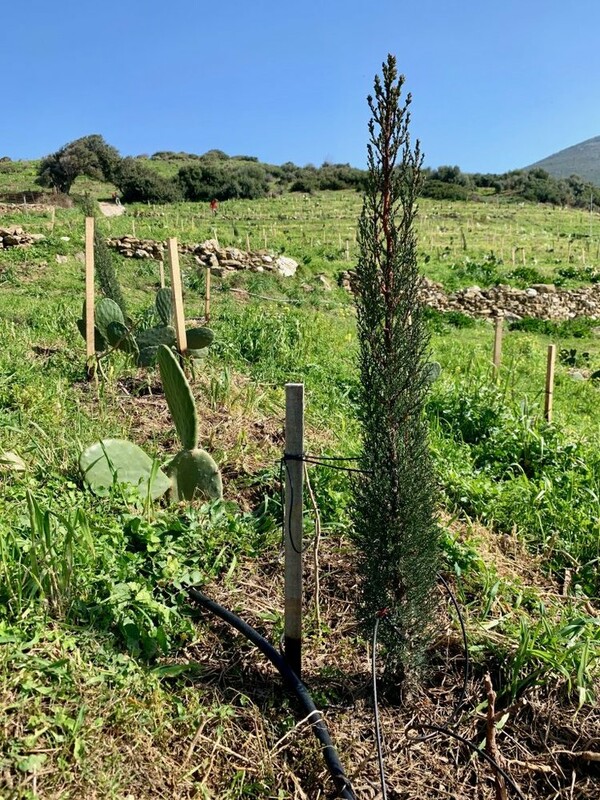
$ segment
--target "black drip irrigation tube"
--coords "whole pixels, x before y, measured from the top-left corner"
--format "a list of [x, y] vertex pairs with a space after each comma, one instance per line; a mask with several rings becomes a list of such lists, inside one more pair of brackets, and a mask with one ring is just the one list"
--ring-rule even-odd
[[200, 605], [216, 615], [236, 629], [256, 646], [277, 669], [290, 689], [295, 693], [307, 714], [311, 719], [311, 726], [322, 747], [324, 759], [334, 782], [337, 792], [337, 796], [346, 800], [356, 800], [356, 796], [346, 775], [321, 714], [316, 707], [307, 689], [282, 655], [263, 637], [254, 629], [234, 614], [193, 587], [189, 587], [187, 591], [190, 597]]

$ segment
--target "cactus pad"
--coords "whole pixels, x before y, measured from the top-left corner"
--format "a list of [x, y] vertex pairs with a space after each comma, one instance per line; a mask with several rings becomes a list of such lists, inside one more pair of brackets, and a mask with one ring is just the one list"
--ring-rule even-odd
[[[107, 346], [105, 339], [96, 327], [94, 327], [94, 348], [96, 352], [101, 352], [105, 350]], [[84, 339], [86, 339], [86, 326], [85, 315], [83, 319], [78, 319], [76, 323], [79, 331]]]
[[196, 447], [198, 440], [198, 421], [194, 399], [187, 379], [181, 368], [175, 355], [167, 346], [161, 345], [158, 350], [157, 358], [160, 370], [162, 384], [170, 411], [183, 448], [187, 450], [192, 450]]
[[[99, 300], [96, 304], [94, 317], [95, 321], [95, 325], [105, 340], [110, 341], [108, 333], [108, 326], [113, 322], [117, 322], [124, 326], [125, 322], [121, 309], [116, 302], [109, 298], [105, 297]], [[85, 320], [85, 311], [83, 317]]]
[[143, 348], [139, 351], [138, 356], [136, 362], [138, 367], [150, 367], [155, 364], [158, 350], [158, 346], [151, 346]]
[[203, 359], [207, 357], [208, 353], [208, 348], [198, 349], [191, 349], [187, 348], [185, 355], [186, 357], [192, 359]]
[[153, 475], [153, 462], [145, 452], [135, 444], [125, 440], [107, 439], [95, 443], [86, 449], [80, 456], [79, 465], [85, 481], [93, 492], [100, 496], [107, 496], [115, 483], [126, 484], [138, 490], [141, 497], [145, 498], [149, 492], [153, 500], [163, 495], [170, 487], [171, 481], [159, 468]]
[[135, 339], [130, 335], [127, 326], [115, 320], [109, 323], [107, 327], [107, 334], [110, 345], [124, 352], [131, 354], [136, 355], [138, 351], [137, 345]]
[[199, 350], [209, 347], [212, 343], [214, 339], [214, 332], [209, 328], [205, 327], [190, 328], [186, 332], [188, 349]]
[[155, 303], [156, 313], [164, 326], [168, 326], [172, 324], [173, 320], [173, 299], [172, 288], [160, 288], [157, 293]]
[[157, 347], [164, 344], [171, 347], [176, 345], [176, 336], [174, 328], [170, 326], [158, 326], [141, 331], [136, 338], [137, 344], [140, 351], [148, 347]]
[[171, 476], [173, 497], [174, 501], [199, 499], [208, 500], [217, 500], [222, 498], [222, 482], [221, 475], [216, 463], [208, 453], [201, 449], [185, 450], [177, 454], [170, 464], [168, 470]]

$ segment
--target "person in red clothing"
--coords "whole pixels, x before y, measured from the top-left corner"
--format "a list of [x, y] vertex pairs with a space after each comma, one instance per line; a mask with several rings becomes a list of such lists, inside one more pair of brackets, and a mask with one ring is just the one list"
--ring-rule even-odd
[[219, 207], [219, 203], [217, 199], [212, 199], [210, 202], [210, 207], [213, 214], [215, 216], [217, 212]]

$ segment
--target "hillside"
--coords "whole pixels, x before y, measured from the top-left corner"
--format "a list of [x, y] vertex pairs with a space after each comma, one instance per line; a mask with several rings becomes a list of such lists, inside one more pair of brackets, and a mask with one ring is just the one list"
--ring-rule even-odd
[[542, 168], [554, 177], [565, 178], [571, 175], [576, 175], [595, 184], [600, 186], [600, 135], [564, 149], [530, 165], [524, 169]]

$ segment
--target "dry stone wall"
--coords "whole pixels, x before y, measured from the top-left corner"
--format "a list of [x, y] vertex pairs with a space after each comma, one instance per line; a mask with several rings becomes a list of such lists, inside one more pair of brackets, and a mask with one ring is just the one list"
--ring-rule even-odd
[[[513, 321], [526, 317], [562, 321], [581, 316], [600, 319], [600, 284], [593, 284], [579, 288], [563, 290], [552, 284], [535, 284], [525, 289], [514, 288], [507, 285], [500, 285], [485, 289], [473, 286], [448, 294], [442, 285], [423, 277], [420, 295], [423, 302], [428, 306], [443, 312], [458, 311], [473, 317], [493, 317], [500, 316]], [[340, 284], [350, 292], [352, 285], [353, 273], [349, 271], [340, 275]]]
[[[198, 265], [209, 266], [215, 275], [222, 275], [228, 271], [248, 270], [255, 272], [273, 271], [287, 277], [294, 275], [298, 266], [297, 262], [290, 258], [274, 254], [266, 250], [247, 252], [234, 247], [221, 247], [216, 240], [212, 239], [198, 244], [178, 244], [179, 253], [193, 255]], [[166, 243], [130, 236], [108, 239], [109, 246], [115, 249], [123, 256], [131, 258], [163, 260]]]
[[21, 227], [17, 226], [13, 226], [4, 228], [0, 227], [0, 249], [6, 249], [14, 247], [22, 247], [30, 245], [44, 238], [44, 234], [31, 234], [25, 233]]

